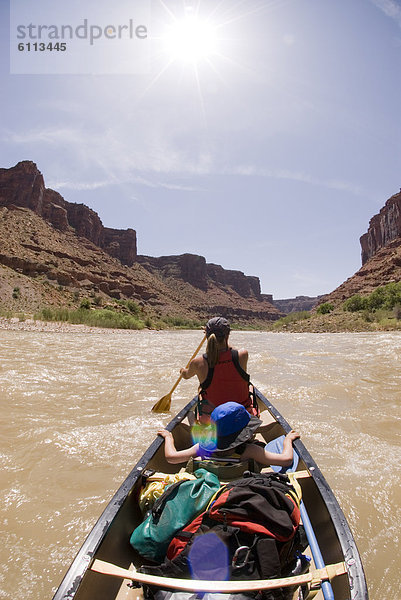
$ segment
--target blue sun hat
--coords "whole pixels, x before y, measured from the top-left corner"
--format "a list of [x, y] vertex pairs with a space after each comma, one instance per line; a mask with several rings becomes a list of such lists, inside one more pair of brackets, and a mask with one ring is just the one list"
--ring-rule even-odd
[[[262, 424], [261, 420], [254, 416], [251, 416], [243, 405], [235, 402], [227, 402], [216, 407], [211, 414], [211, 419], [216, 428], [216, 443], [212, 453], [221, 452], [226, 452], [252, 439], [256, 430]], [[200, 451], [210, 452], [211, 448], [208, 443], [203, 446], [202, 442], [199, 442]]]

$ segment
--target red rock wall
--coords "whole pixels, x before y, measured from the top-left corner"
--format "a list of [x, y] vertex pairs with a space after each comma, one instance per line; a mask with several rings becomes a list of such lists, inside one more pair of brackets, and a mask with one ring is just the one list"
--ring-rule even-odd
[[[219, 265], [206, 263], [205, 257], [188, 253], [177, 256], [151, 257], [137, 256], [137, 244], [136, 233], [133, 229], [119, 230], [104, 227], [97, 213], [84, 205], [67, 202], [58, 192], [46, 188], [43, 178], [34, 162], [24, 161], [9, 169], [0, 169], [0, 205], [17, 212], [27, 213], [31, 210], [53, 227], [61, 237], [79, 236], [83, 252], [89, 255], [95, 248], [84, 242], [89, 239], [95, 246], [132, 268], [141, 271], [141, 265], [156, 277], [156, 287], [168, 290], [174, 297], [184, 298], [193, 315], [204, 318], [211, 314], [221, 314], [234, 319], [254, 319], [269, 320], [278, 318], [281, 314], [272, 304], [272, 297], [261, 293], [259, 278], [247, 276], [242, 271], [228, 270]], [[78, 274], [76, 264], [81, 265], [82, 257], [78, 259], [75, 250], [69, 252], [57, 251], [56, 255], [62, 262], [69, 253], [73, 256], [73, 268], [67, 256], [67, 266], [49, 274], [49, 266], [40, 265], [35, 253], [40, 244], [29, 242], [29, 246], [35, 255], [28, 260], [27, 256], [13, 257], [5, 253], [2, 262], [27, 274], [45, 271], [49, 278], [57, 279], [60, 284], [81, 286], [81, 282], [92, 282], [101, 291], [113, 297], [119, 298], [123, 295], [129, 297], [140, 292], [128, 281], [121, 283], [123, 276], [117, 273], [119, 282], [112, 281], [116, 274], [115, 269], [111, 277], [96, 275], [94, 281], [93, 267], [86, 271], [87, 262]], [[141, 300], [149, 300], [151, 292], [140, 290]], [[21, 254], [26, 253], [26, 241], [22, 247]], [[22, 223], [20, 233], [27, 233]], [[49, 258], [49, 264], [55, 262]]]
[[299, 297], [288, 299], [282, 299], [274, 300], [273, 303], [279, 310], [286, 314], [293, 312], [308, 311], [312, 310], [319, 302], [324, 296], [313, 297], [301, 296], [297, 296]]
[[78, 235], [89, 240], [125, 264], [130, 266], [136, 261], [137, 247], [136, 233], [133, 229], [121, 230], [105, 228], [96, 212], [83, 204], [70, 203], [54, 190], [45, 188], [44, 180], [35, 163], [28, 161], [23, 161], [9, 169], [0, 169], [0, 206], [18, 206], [30, 209], [61, 231], [65, 231], [71, 226]]
[[247, 297], [251, 296], [260, 297], [261, 294], [260, 281], [258, 277], [250, 276], [246, 276], [242, 271], [224, 269], [222, 266], [211, 263], [207, 265], [207, 274], [210, 278], [212, 280], [225, 286], [230, 286], [242, 296]]
[[43, 177], [36, 167], [35, 164], [29, 161], [24, 161], [9, 169], [0, 169], [0, 205], [5, 206], [13, 205], [28, 208], [40, 215], [42, 214], [43, 198], [45, 189]]
[[168, 256], [154, 257], [138, 255], [137, 261], [145, 267], [150, 272], [161, 276], [164, 278], [169, 278], [180, 279], [200, 289], [207, 290], [207, 282], [206, 261], [204, 257], [197, 255], [187, 253], [182, 255], [174, 256]]
[[368, 232], [360, 238], [362, 253], [362, 266], [382, 248], [387, 246], [394, 240], [401, 236], [401, 189], [400, 192], [389, 199], [379, 213], [370, 220]]
[[137, 242], [136, 231], [130, 228], [126, 230], [119, 230], [104, 227], [103, 230], [103, 243], [102, 247], [112, 256], [119, 259], [124, 264], [125, 264], [131, 267], [136, 260], [137, 254]]
[[262, 298], [259, 277], [247, 276], [242, 271], [228, 270], [223, 268], [222, 266], [211, 263], [207, 263], [203, 256], [191, 254], [184, 254], [177, 256], [172, 256], [152, 257], [139, 255], [137, 259], [145, 268], [154, 274], [159, 274], [163, 277], [180, 279], [204, 291], [208, 289], [208, 283], [212, 282], [225, 288], [230, 287], [240, 295], [245, 298], [252, 297], [261, 300]]

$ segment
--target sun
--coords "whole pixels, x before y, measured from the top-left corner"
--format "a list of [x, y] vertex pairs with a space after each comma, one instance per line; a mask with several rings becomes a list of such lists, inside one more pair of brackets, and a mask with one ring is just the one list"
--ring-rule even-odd
[[203, 60], [210, 59], [217, 51], [217, 35], [216, 28], [213, 24], [194, 15], [188, 15], [179, 20], [175, 20], [174, 23], [167, 28], [164, 37], [165, 49], [171, 60], [178, 60], [190, 63], [197, 63]]

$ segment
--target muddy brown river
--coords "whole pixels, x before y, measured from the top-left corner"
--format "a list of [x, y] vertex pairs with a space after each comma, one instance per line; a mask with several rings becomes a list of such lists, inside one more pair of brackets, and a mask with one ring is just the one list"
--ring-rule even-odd
[[[169, 416], [151, 414], [150, 410], [154, 403], [169, 390], [202, 337], [202, 332], [126, 332], [54, 333], [2, 330], [0, 334], [0, 456], [1, 465], [0, 506], [2, 540], [0, 552], [0, 599], [49, 600], [88, 533], [114, 492], [150, 443], [159, 426], [168, 422]], [[399, 478], [401, 458], [401, 333], [316, 334], [281, 334], [258, 332], [232, 332], [231, 341], [234, 346], [248, 348], [251, 379], [302, 435], [302, 439], [331, 485], [353, 531], [365, 568], [371, 600], [399, 600], [401, 596], [399, 557], [401, 500]], [[182, 381], [173, 396], [172, 411], [177, 412], [196, 392], [196, 381]]]

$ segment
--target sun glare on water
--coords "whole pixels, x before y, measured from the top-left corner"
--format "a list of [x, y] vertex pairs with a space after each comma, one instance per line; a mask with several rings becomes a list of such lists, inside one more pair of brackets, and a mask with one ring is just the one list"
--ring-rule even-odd
[[166, 50], [171, 60], [178, 60], [190, 63], [197, 63], [203, 60], [210, 59], [217, 51], [217, 39], [216, 28], [209, 22], [194, 15], [188, 15], [180, 20], [176, 20], [166, 31], [164, 39]]

